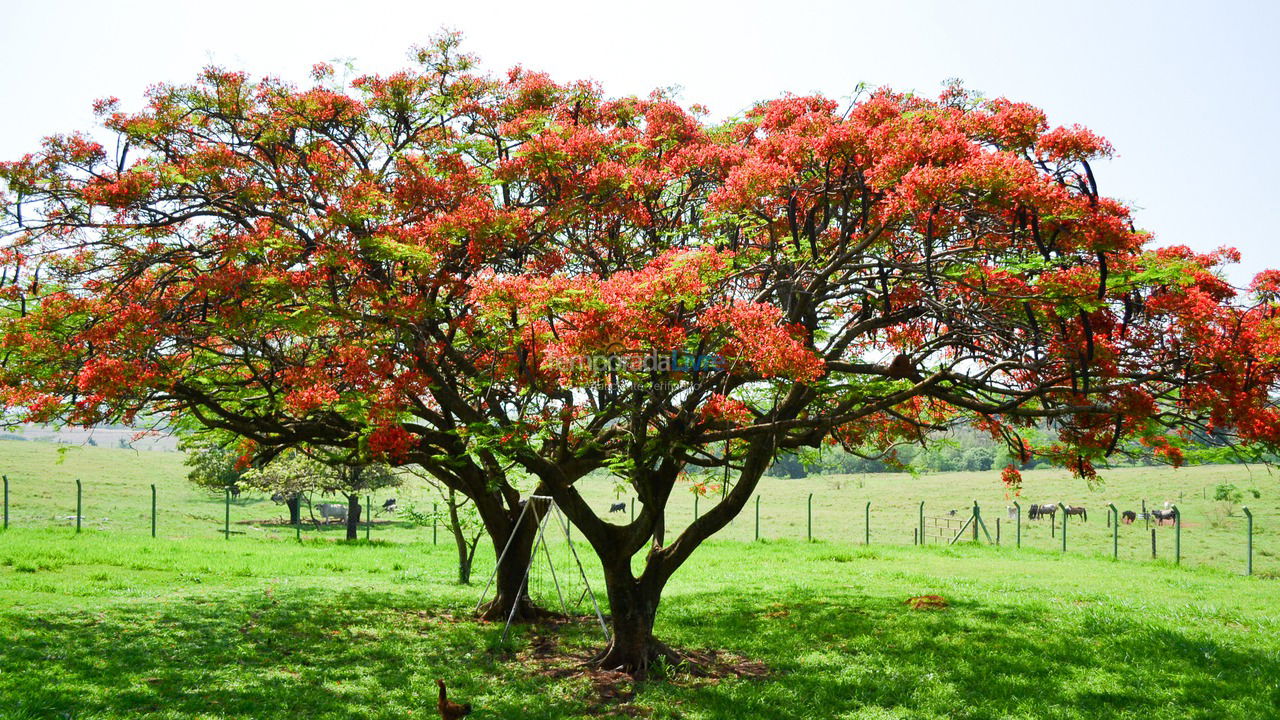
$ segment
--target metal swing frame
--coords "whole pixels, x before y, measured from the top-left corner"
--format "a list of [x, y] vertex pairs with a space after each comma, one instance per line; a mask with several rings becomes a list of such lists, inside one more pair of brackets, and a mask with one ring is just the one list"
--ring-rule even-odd
[[[532, 568], [537, 558], [539, 545], [542, 550], [551, 574], [564, 615], [569, 613], [545, 536], [548, 519], [554, 516], [572, 555], [584, 585], [583, 596], [590, 596], [595, 614], [607, 643], [610, 639], [609, 631], [595, 594], [590, 585], [570, 533], [568, 519], [559, 508], [553, 496], [531, 495], [527, 500], [488, 580], [474, 611], [479, 611], [510, 549], [516, 533], [521, 527], [530, 508], [536, 501], [548, 503], [545, 511], [538, 520], [537, 533], [521, 585], [527, 588]], [[505, 643], [518, 606], [515, 602], [504, 626], [501, 641]], [[581, 595], [575, 605], [582, 601]]]

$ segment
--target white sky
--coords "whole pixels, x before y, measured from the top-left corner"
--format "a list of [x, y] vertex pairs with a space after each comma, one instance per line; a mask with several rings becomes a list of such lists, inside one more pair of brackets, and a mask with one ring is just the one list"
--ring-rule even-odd
[[2, 0], [0, 7], [0, 158], [11, 159], [35, 147], [42, 135], [92, 127], [90, 102], [112, 94], [135, 106], [147, 84], [185, 81], [209, 63], [302, 81], [313, 62], [352, 57], [363, 71], [389, 72], [403, 65], [406, 49], [444, 26], [464, 31], [468, 48], [495, 72], [516, 64], [549, 72], [558, 79], [595, 78], [612, 94], [643, 94], [655, 87], [681, 85], [685, 102], [701, 102], [721, 117], [786, 91], [844, 97], [860, 82], [935, 95], [944, 79], [957, 76], [973, 89], [1042, 106], [1053, 124], [1081, 123], [1111, 139], [1120, 155], [1098, 171], [1100, 190], [1138, 206], [1138, 225], [1155, 232], [1160, 244], [1186, 244], [1203, 251], [1227, 244], [1242, 249], [1244, 260], [1230, 275], [1240, 284], [1265, 267], [1280, 267], [1280, 211], [1271, 182], [1280, 154], [1279, 3], [1184, 3], [1054, 2], [800, 2], [556, 2], [388, 2], [384, 0], [286, 2], [227, 0], [200, 3]]

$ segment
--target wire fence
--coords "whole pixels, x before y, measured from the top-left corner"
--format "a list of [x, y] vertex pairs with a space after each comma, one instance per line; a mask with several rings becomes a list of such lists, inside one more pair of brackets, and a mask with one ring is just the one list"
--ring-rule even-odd
[[[1261, 518], [1248, 505], [1229, 509], [1222, 518], [1200, 514], [1190, 521], [1177, 503], [1151, 504], [1139, 497], [1127, 511], [1113, 501], [1095, 509], [1091, 519], [1085, 507], [1066, 503], [1028, 504], [1018, 501], [986, 508], [977, 500], [962, 505], [900, 498], [888, 503], [852, 502], [844, 495], [833, 504], [822, 492], [793, 493], [773, 499], [760, 492], [714, 540], [751, 542], [793, 540], [895, 545], [951, 545], [971, 542], [1106, 555], [1116, 560], [1166, 560], [1177, 566], [1187, 562], [1255, 575], [1255, 563], [1262, 561], [1258, 574], [1280, 578], [1272, 549], [1275, 534], [1259, 534]], [[69, 531], [148, 532], [152, 538], [206, 536], [212, 529], [226, 540], [253, 533], [304, 540], [345, 534], [345, 522], [316, 517], [310, 507], [293, 523], [287, 518], [263, 519], [266, 498], [238, 498], [231, 491], [174, 502], [180, 509], [167, 509], [162, 495], [152, 483], [146, 493], [123, 496], [116, 487], [105, 504], [127, 521], [113, 521], [99, 513], [87, 517], [87, 508], [95, 508], [94, 485], [77, 480], [61, 500], [48, 488], [41, 489], [32, 508], [18, 518], [13, 509], [23, 502], [3, 475], [3, 528], [65, 526]], [[422, 496], [400, 496], [418, 509], [416, 522], [395, 516], [391, 501], [380, 507], [368, 493], [362, 497], [357, 537], [370, 540], [452, 543], [443, 503]], [[673, 498], [667, 507], [666, 532], [669, 540], [721, 500], [717, 497], [692, 494], [689, 499]], [[638, 513], [638, 498], [596, 494], [587, 500], [601, 507], [602, 515], [614, 523], [633, 522]], [[75, 514], [47, 513], [48, 508], [61, 505]]]

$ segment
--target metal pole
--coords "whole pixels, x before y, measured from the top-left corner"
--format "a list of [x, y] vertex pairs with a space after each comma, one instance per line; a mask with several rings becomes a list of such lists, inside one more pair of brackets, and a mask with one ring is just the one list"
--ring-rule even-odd
[[1016, 524], [1016, 547], [1020, 549], [1021, 539], [1021, 518], [1022, 516], [1020, 504], [1016, 501], [1014, 501], [1014, 505], [1017, 511]]
[[1107, 505], [1110, 509], [1108, 517], [1111, 522], [1111, 526], [1113, 530], [1113, 560], [1118, 560], [1118, 536], [1119, 514], [1118, 508], [1112, 502]]
[[155, 539], [157, 532], [157, 494], [155, 485], [151, 483], [151, 537]]
[[1175, 526], [1175, 564], [1180, 564], [1180, 541], [1181, 529], [1180, 512], [1177, 506], [1175, 504], [1172, 508], [1174, 512]]
[[[533, 551], [523, 577], [521, 587], [527, 587], [530, 573], [536, 557], [536, 550], [545, 530], [545, 522], [550, 513], [548, 512], [538, 519], [535, 508], [534, 516], [538, 523], [538, 528], [533, 547]], [[520, 605], [518, 597], [513, 605], [504, 628], [501, 642], [505, 642], [509, 628]], [[534, 504], [535, 498], [531, 496], [526, 503], [526, 509]], [[495, 567], [495, 574], [499, 568]], [[500, 556], [499, 565], [501, 560]]]
[[1144, 526], [1146, 529], [1150, 529], [1149, 520], [1149, 512], [1148, 514], [1145, 498], [1142, 501], [1142, 512], [1144, 520]]
[[811, 542], [813, 538], [812, 535], [812, 503], [813, 493], [809, 493], [807, 501], [807, 539]]
[[635, 518], [635, 498], [633, 497], [630, 502], [630, 522], [634, 524]]
[[997, 517], [996, 520], [996, 530], [997, 528], [996, 537], [996, 545], [999, 547], [1001, 539], [1001, 518]]
[[432, 516], [433, 520], [432, 532], [433, 541], [432, 539], [433, 545], [437, 544], [438, 520], [438, 503], [433, 503], [433, 512]]
[[1156, 532], [1155, 528], [1150, 528], [1151, 538], [1151, 542], [1152, 558], [1155, 559], [1157, 558], [1157, 553]]
[[370, 540], [372, 521], [372, 505], [371, 496], [367, 495], [366, 498], [366, 507], [363, 509], [366, 514], [366, 541]]
[[924, 525], [924, 506], [925, 502], [921, 501], [919, 504], [919, 544], [923, 545], [925, 536]]
[[1252, 540], [1253, 534], [1253, 514], [1246, 505], [1242, 509], [1247, 518], [1247, 559], [1246, 574], [1251, 576], [1252, 572], [1253, 544]]
[[225, 512], [224, 519], [224, 539], [229, 540], [229, 523], [230, 491], [230, 487], [224, 487], [224, 508]]
[[501, 553], [499, 553], [494, 569], [483, 590], [473, 612], [478, 612], [487, 594], [488, 590], [492, 585], [511, 546], [515, 539], [517, 533], [530, 506], [530, 502], [526, 502], [523, 506], [511, 533], [510, 533]]
[[1062, 552], [1067, 552], [1067, 529], [1068, 517], [1065, 504], [1060, 502], [1059, 506], [1063, 513], [1062, 527], [1063, 531], [1062, 538]]
[[80, 479], [76, 479], [77, 492], [76, 503], [76, 532], [81, 533], [82, 509], [82, 484]]
[[979, 506], [975, 498], [972, 511], [973, 515], [973, 541], [976, 543], [979, 539], [978, 533], [979, 515]]
[[9, 482], [7, 476], [3, 476], [3, 525], [4, 529], [9, 528]]
[[755, 539], [757, 542], [760, 538], [760, 496], [756, 495], [755, 512]]

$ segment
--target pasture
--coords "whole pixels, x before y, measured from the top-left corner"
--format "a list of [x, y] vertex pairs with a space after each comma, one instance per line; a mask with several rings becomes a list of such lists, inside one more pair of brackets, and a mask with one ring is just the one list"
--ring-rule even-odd
[[[1023, 506], [1022, 547], [1061, 551], [1061, 512], [1052, 531], [1049, 519], [1027, 520], [1029, 504], [1061, 502], [1088, 508], [1088, 520], [1068, 519], [1068, 553], [1111, 555], [1113, 535], [1107, 524], [1107, 503], [1114, 503], [1120, 511], [1162, 507], [1166, 501], [1177, 505], [1182, 514], [1182, 564], [1243, 572], [1245, 565], [1245, 517], [1239, 508], [1213, 500], [1215, 486], [1226, 483], [1239, 487], [1254, 515], [1254, 572], [1265, 577], [1280, 577], [1280, 477], [1262, 466], [1212, 465], [1176, 469], [1161, 467], [1121, 468], [1103, 471], [1104, 481], [1093, 487], [1061, 470], [1027, 470], [1022, 497], [1009, 497], [993, 472], [910, 474], [897, 473], [817, 476], [799, 480], [763, 478], [759, 492], [760, 538], [805, 540], [809, 533], [809, 494], [812, 498], [812, 538], [860, 545], [866, 536], [866, 502], [870, 502], [871, 544], [911, 545], [922, 500], [927, 516], [946, 516], [953, 508], [962, 521], [976, 499], [993, 539], [999, 519], [1002, 545], [1015, 545], [1016, 525], [1005, 512], [1014, 500]], [[224, 519], [223, 496], [190, 485], [180, 454], [26, 442], [0, 442], [0, 472], [10, 477], [11, 526], [34, 528], [74, 526], [76, 478], [83, 482], [83, 528], [141, 536], [150, 532], [150, 484], [157, 485], [158, 535], [168, 538], [206, 538], [220, 536]], [[246, 492], [231, 502], [232, 537], [293, 538], [296, 531], [287, 524], [287, 511], [264, 495]], [[403, 522], [403, 515], [375, 514], [371, 538], [398, 542], [431, 541], [432, 529]], [[1142, 519], [1119, 530], [1119, 559], [1137, 562], [1151, 562], [1151, 535]], [[375, 507], [388, 498], [426, 510], [441, 498], [412, 477], [402, 488], [375, 492]], [[602, 515], [617, 501], [630, 502], [631, 496], [605, 476], [584, 481], [583, 492]], [[695, 495], [677, 488], [669, 505], [668, 528], [674, 533], [694, 518]], [[716, 539], [752, 542], [756, 535], [754, 502]], [[1174, 529], [1167, 525], [1157, 530], [1157, 557], [1174, 558]], [[342, 536], [338, 524], [318, 527], [307, 521], [301, 531], [305, 538]], [[696, 500], [701, 513], [718, 499], [715, 494]], [[630, 511], [609, 515], [616, 521], [625, 520]], [[442, 527], [437, 542], [449, 542]], [[317, 497], [315, 503], [336, 501]]]
[[[0, 543], [0, 718], [233, 717], [396, 718], [433, 716], [433, 678], [442, 677], [485, 718], [653, 717], [658, 718], [1266, 718], [1280, 713], [1280, 632], [1273, 581], [1160, 563], [1117, 566], [1110, 561], [1049, 551], [986, 547], [858, 547], [826, 541], [713, 542], [674, 577], [657, 625], [660, 636], [684, 648], [718, 648], [768, 668], [764, 677], [709, 679], [683, 677], [637, 687], [574, 674], [572, 660], [599, 643], [598, 631], [586, 620], [556, 629], [518, 629], [504, 647], [496, 643], [502, 627], [469, 620], [479, 588], [454, 585], [451, 549], [416, 542], [394, 543], [148, 538], [87, 532], [77, 537], [60, 530], [10, 530]], [[903, 600], [921, 594], [941, 594], [951, 605], [944, 611], [912, 611]]]
[[[761, 542], [755, 543], [753, 506], [677, 573], [664, 598], [656, 633], [687, 650], [721, 650], [743, 673], [705, 679], [671, 671], [671, 680], [643, 683], [576, 672], [574, 663], [602, 641], [588, 618], [554, 627], [518, 628], [501, 644], [501, 626], [470, 619], [481, 587], [455, 584], [455, 553], [442, 529], [435, 545], [429, 528], [378, 517], [370, 542], [341, 543], [339, 526], [306, 527], [300, 544], [271, 500], [246, 494], [232, 503], [234, 536], [222, 538], [222, 498], [190, 487], [177, 454], [76, 447], [58, 464], [54, 445], [15, 442], [0, 444], [0, 470], [11, 477], [12, 527], [0, 538], [0, 720], [23, 718], [434, 717], [435, 677], [445, 678], [456, 697], [476, 705], [476, 718], [652, 717], [657, 718], [1265, 718], [1280, 715], [1280, 619], [1275, 610], [1277, 482], [1261, 468], [1132, 469], [1109, 472], [1107, 485], [1092, 490], [1060, 473], [1028, 472], [1025, 505], [1043, 499], [1089, 506], [1089, 522], [1070, 521], [1070, 552], [1064, 555], [1045, 522], [1023, 521], [1023, 548], [1015, 550], [996, 474], [878, 475], [766, 481], [761, 492]], [[1152, 562], [1142, 522], [1122, 530], [1122, 562], [1112, 562], [1103, 506], [1112, 499], [1124, 510], [1143, 497], [1155, 506], [1170, 498], [1184, 510], [1183, 568], [1164, 555]], [[921, 496], [930, 512], [981, 502], [990, 527], [1001, 516], [1003, 545], [910, 546]], [[1222, 481], [1258, 490], [1255, 577], [1244, 577], [1240, 513], [1215, 523], [1212, 487]], [[76, 477], [84, 480], [84, 531], [77, 536], [70, 527]], [[611, 482], [601, 477], [586, 486], [603, 513], [616, 495]], [[946, 610], [913, 610], [905, 600], [925, 593], [945, 597]], [[160, 500], [160, 537], [149, 538], [150, 486], [155, 482]], [[693, 514], [693, 494], [681, 493], [673, 500], [673, 525]], [[397, 493], [403, 502], [430, 503], [429, 489], [410, 484]], [[482, 547], [474, 581], [481, 584], [493, 564], [492, 552]], [[866, 499], [873, 503], [871, 547], [862, 546]], [[812, 491], [814, 542], [806, 542], [806, 501]], [[588, 578], [598, 584], [600, 570], [587, 560]]]

